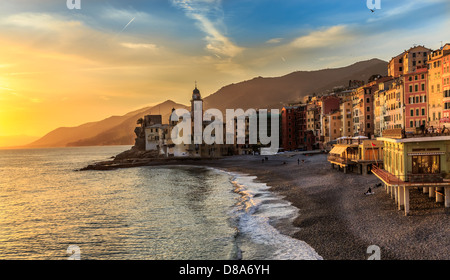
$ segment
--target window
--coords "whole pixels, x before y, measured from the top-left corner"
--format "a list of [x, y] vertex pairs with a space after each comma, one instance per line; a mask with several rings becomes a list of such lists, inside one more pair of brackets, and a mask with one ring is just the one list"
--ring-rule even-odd
[[425, 85], [423, 82], [421, 85], [421, 90], [424, 91], [425, 89]]
[[410, 121], [410, 128], [414, 127], [414, 125], [413, 121]]
[[370, 123], [367, 123], [367, 128], [370, 129]]
[[425, 116], [425, 108], [422, 108], [422, 116]]
[[416, 116], [419, 116], [419, 109], [416, 109]]
[[418, 90], [418, 85], [415, 85], [415, 92], [419, 91]]
[[413, 92], [413, 86], [411, 84], [409, 87], [409, 92]]
[[367, 107], [367, 112], [370, 112], [370, 107]]
[[410, 111], [410, 116], [414, 116], [414, 110], [412, 108]]
[[415, 174], [433, 174], [440, 173], [440, 156], [438, 155], [428, 155], [426, 156], [413, 156], [412, 159], [412, 173]]

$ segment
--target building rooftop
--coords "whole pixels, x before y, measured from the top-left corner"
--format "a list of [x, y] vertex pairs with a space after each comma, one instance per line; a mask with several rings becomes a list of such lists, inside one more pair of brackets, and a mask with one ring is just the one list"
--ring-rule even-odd
[[435, 132], [413, 133], [406, 133], [401, 129], [389, 129], [383, 131], [383, 136], [377, 138], [377, 140], [395, 143], [421, 142], [442, 141], [450, 141], [450, 132], [448, 129], [444, 132], [439, 131]]

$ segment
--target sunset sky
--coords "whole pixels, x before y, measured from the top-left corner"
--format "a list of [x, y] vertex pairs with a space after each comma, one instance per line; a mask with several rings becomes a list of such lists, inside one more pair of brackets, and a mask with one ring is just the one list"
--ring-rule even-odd
[[385, 61], [416, 44], [435, 49], [450, 40], [450, 0], [381, 0], [381, 9], [372, 13], [366, 6], [366, 0], [337, 1], [265, 0], [141, 0], [120, 1], [100, 0], [81, 0], [81, 10], [68, 10], [65, 0], [0, 0], [0, 136], [22, 135], [41, 136], [60, 126], [75, 126], [91, 121], [97, 121], [113, 115], [122, 115], [130, 111], [170, 99], [187, 105], [196, 80], [203, 96], [210, 95], [225, 85], [250, 79], [256, 76], [279, 76], [298, 70], [312, 70], [345, 66], [361, 60], [379, 58]]

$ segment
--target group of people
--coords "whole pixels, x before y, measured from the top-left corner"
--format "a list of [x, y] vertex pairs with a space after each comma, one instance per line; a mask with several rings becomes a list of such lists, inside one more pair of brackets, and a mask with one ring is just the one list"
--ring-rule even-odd
[[[432, 126], [428, 127], [428, 130], [425, 126], [425, 124], [422, 124], [420, 127], [422, 134], [433, 133], [439, 133], [439, 129]], [[440, 131], [441, 134], [445, 133], [447, 131], [448, 134], [449, 130], [443, 125], [442, 129]]]
[[[301, 161], [303, 163], [306, 161], [304, 159], [300, 160], [300, 158], [299, 157], [297, 161], [298, 163], [299, 166]], [[268, 157], [264, 157], [262, 160], [262, 163], [264, 163], [264, 162], [269, 160]], [[286, 162], [283, 162], [283, 164], [286, 164]]]

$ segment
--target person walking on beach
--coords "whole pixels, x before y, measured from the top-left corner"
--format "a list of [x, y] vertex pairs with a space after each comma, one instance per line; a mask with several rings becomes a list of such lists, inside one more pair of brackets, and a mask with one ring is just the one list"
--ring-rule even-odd
[[298, 166], [300, 163], [300, 159], [296, 160], [298, 161]]

